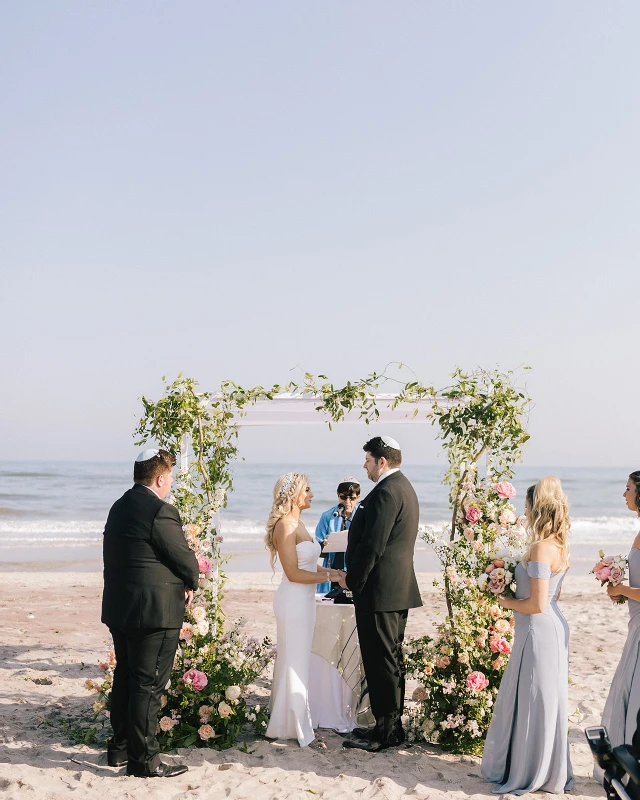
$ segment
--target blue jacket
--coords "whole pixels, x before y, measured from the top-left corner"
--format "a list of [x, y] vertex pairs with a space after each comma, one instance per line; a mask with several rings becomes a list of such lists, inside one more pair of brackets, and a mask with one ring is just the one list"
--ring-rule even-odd
[[[342, 517], [338, 514], [339, 506], [336, 505], [323, 513], [320, 518], [315, 530], [315, 538], [321, 545], [331, 533], [341, 531], [342, 525]], [[317, 585], [316, 593], [321, 594], [325, 594], [331, 590], [331, 582], [325, 582]], [[327, 568], [332, 567], [334, 554], [329, 552], [324, 554], [323, 566]], [[346, 529], [348, 530], [357, 508], [359, 504], [355, 504], [350, 518], [346, 520]]]

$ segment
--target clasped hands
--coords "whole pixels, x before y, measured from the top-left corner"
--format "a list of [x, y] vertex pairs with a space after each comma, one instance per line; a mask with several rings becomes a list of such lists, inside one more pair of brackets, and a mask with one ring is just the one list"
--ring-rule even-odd
[[338, 570], [339, 577], [338, 578], [338, 584], [342, 587], [340, 588], [346, 589], [348, 588], [346, 582], [346, 572], [342, 570]]

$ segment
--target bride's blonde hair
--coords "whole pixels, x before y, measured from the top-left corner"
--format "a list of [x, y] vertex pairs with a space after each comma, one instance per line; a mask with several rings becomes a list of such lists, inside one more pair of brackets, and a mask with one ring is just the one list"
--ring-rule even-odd
[[561, 482], [557, 477], [550, 476], [542, 479], [536, 484], [527, 490], [527, 503], [526, 514], [527, 526], [530, 536], [527, 549], [521, 561], [526, 564], [530, 557], [531, 548], [537, 543], [553, 536], [561, 552], [563, 571], [569, 567], [569, 548], [568, 539], [571, 525], [567, 498], [563, 491]]
[[308, 484], [307, 475], [299, 473], [289, 472], [277, 479], [273, 492], [273, 502], [266, 526], [266, 534], [264, 538], [265, 545], [270, 554], [270, 562], [274, 571], [277, 554], [273, 539], [275, 527], [278, 521], [290, 513]]

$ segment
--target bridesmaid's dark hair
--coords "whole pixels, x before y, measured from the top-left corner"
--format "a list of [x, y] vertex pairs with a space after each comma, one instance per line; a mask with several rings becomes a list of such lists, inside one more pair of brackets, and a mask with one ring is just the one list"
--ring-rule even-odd
[[527, 488], [526, 495], [526, 502], [529, 508], [533, 507], [534, 500], [535, 484]]
[[640, 516], [640, 471], [634, 471], [629, 475], [629, 479], [633, 482], [636, 490], [635, 499], [635, 503], [637, 510], [638, 516]]

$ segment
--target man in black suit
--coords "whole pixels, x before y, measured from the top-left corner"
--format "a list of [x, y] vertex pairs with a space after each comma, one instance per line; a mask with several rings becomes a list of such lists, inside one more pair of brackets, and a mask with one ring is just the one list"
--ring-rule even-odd
[[340, 583], [353, 592], [359, 643], [368, 686], [371, 709], [376, 721], [375, 727], [370, 729], [356, 728], [351, 737], [343, 741], [345, 746], [375, 752], [403, 743], [405, 737], [401, 719], [404, 703], [405, 683], [402, 644], [409, 609], [422, 605], [413, 563], [419, 520], [419, 507], [416, 493], [407, 478], [399, 471], [401, 452], [398, 443], [390, 437], [376, 436], [363, 446], [366, 456], [364, 465], [368, 478], [377, 484], [355, 511], [349, 532], [346, 555], [347, 573]]
[[116, 661], [111, 697], [110, 718], [114, 736], [108, 741], [108, 765], [113, 766], [127, 765], [127, 774], [140, 777], [170, 777], [187, 772], [187, 766], [163, 764], [160, 759], [156, 730], [162, 692], [170, 677], [186, 606], [190, 605], [199, 577], [197, 558], [187, 545], [178, 511], [165, 501], [171, 489], [175, 459], [168, 451], [154, 449], [141, 452], [134, 464], [134, 485], [110, 509], [104, 533], [104, 586], [102, 606], [102, 622], [108, 626], [113, 637]]

